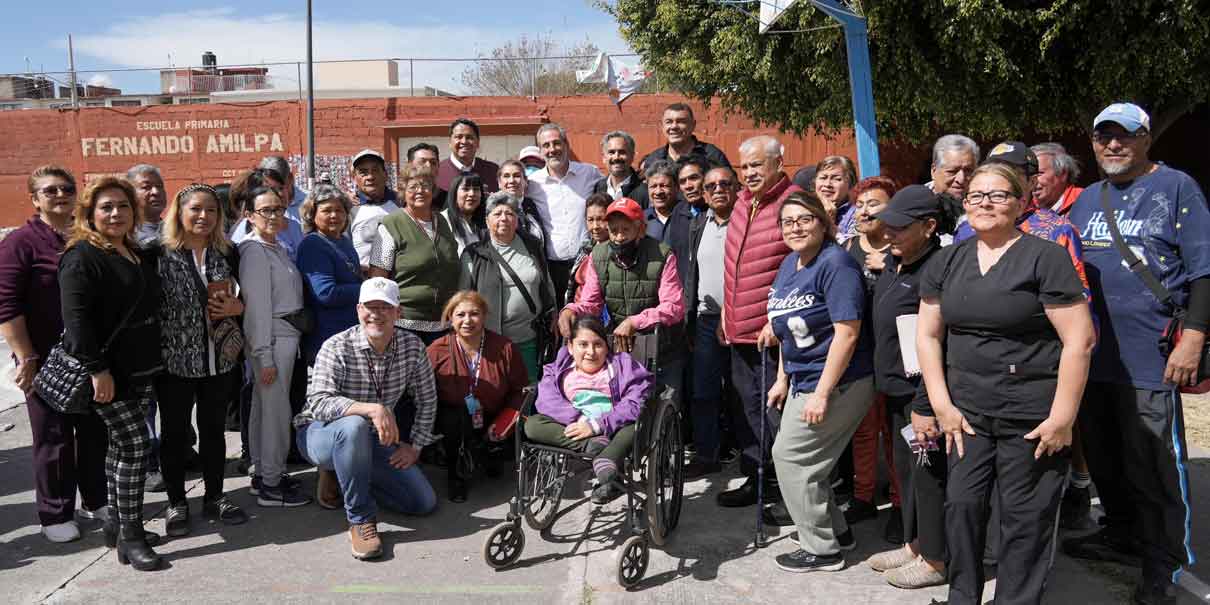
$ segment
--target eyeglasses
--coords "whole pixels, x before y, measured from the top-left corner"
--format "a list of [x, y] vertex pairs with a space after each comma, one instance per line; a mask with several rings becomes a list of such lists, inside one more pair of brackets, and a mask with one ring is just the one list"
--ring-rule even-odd
[[1115, 139], [1124, 144], [1128, 144], [1146, 135], [1146, 131], [1140, 130], [1135, 132], [1125, 132], [1117, 134], [1102, 131], [1098, 132], [1094, 132], [1092, 138], [1095, 143], [1103, 147], [1108, 145]]
[[266, 219], [270, 219], [284, 216], [286, 212], [286, 208], [282, 206], [277, 206], [273, 207], [267, 207], [254, 210], [254, 213]]
[[782, 229], [787, 231], [796, 228], [806, 229], [812, 226], [819, 219], [814, 215], [808, 214], [793, 218], [784, 218], [779, 221]]
[[405, 190], [410, 193], [415, 193], [425, 191], [432, 191], [434, 186], [430, 183], [424, 182], [415, 182], [408, 185]]
[[733, 188], [734, 184], [730, 181], [723, 180], [725, 181], [719, 181], [712, 183], [707, 183], [703, 186], [705, 190], [709, 191], [724, 190], [729, 190]]
[[1004, 205], [1016, 199], [1012, 192], [1003, 190], [994, 190], [985, 192], [979, 191], [969, 191], [964, 198], [964, 204], [972, 206], [976, 206], [983, 203], [985, 200], [997, 205]]
[[39, 189], [36, 191], [46, 197], [53, 197], [59, 195], [74, 195], [77, 190], [75, 186], [68, 184], [70, 185], [48, 186]]

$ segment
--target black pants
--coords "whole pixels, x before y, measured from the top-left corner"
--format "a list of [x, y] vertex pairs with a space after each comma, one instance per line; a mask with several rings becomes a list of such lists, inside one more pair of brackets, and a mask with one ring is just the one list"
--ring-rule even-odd
[[1144, 576], [1173, 578], [1179, 567], [1192, 563], [1189, 520], [1191, 499], [1187, 477], [1187, 453], [1180, 393], [1174, 390], [1156, 391], [1137, 389], [1129, 385], [1091, 382], [1086, 387], [1078, 421], [1088, 466], [1106, 514], [1106, 530], [1137, 539], [1144, 555]]
[[557, 300], [557, 308], [562, 308], [566, 303], [565, 299], [568, 285], [570, 279], [574, 261], [548, 260], [547, 262], [548, 268], [554, 287]]
[[910, 425], [911, 402], [915, 395], [887, 398], [889, 432], [892, 436], [894, 469], [899, 480], [905, 543], [917, 540], [918, 552], [931, 561], [945, 561], [947, 557], [945, 534], [945, 494], [947, 471], [947, 463], [943, 448], [931, 453], [922, 461], [919, 456], [912, 454], [911, 449], [901, 432], [904, 427]]
[[155, 383], [156, 397], [159, 403], [161, 428], [160, 462], [169, 501], [174, 504], [185, 503], [185, 460], [189, 445], [188, 434], [195, 405], [197, 409], [197, 429], [206, 498], [212, 499], [222, 495], [226, 447], [225, 442], [225, 429], [227, 398], [236, 377], [234, 371], [218, 375], [196, 378], [179, 377], [166, 373], [157, 376]]
[[29, 393], [26, 401], [32, 436], [32, 452], [37, 510], [41, 526], [48, 526], [67, 522], [74, 519], [76, 506], [76, 493], [78, 489], [86, 509], [95, 510], [107, 504], [105, 463], [108, 443], [108, 430], [98, 414], [66, 414], [58, 412], [45, 403], [35, 393]]
[[[737, 344], [732, 346], [731, 365], [733, 383], [743, 410], [743, 415], [747, 422], [747, 427], [737, 426], [736, 436], [743, 453], [741, 460], [741, 472], [750, 478], [757, 477], [757, 465], [763, 460], [766, 480], [774, 481], [776, 476], [771, 457], [771, 449], [781, 421], [780, 411], [767, 407], [767, 389], [773, 385], [777, 375], [778, 349], [768, 349], [762, 354], [755, 345]], [[761, 452], [759, 437], [761, 414], [766, 414], [765, 429], [765, 449]], [[761, 367], [761, 356], [766, 357], [764, 388], [762, 392]]]
[[1034, 429], [1043, 419], [1008, 419], [991, 417], [964, 410], [963, 414], [977, 435], [964, 437], [965, 455], [960, 458], [955, 447], [949, 456], [945, 512], [946, 535], [950, 556], [948, 564], [949, 600], [950, 605], [980, 604], [985, 580], [983, 561], [986, 533], [993, 483], [998, 486], [1001, 536], [998, 553], [996, 604], [1040, 603], [1054, 557], [1059, 505], [1069, 471], [1070, 449], [1034, 460], [1037, 440], [1027, 440], [1022, 437]]

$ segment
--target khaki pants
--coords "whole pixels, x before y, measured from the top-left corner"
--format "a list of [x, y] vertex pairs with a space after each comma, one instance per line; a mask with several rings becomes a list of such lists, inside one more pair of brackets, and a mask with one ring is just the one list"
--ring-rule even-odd
[[873, 402], [874, 389], [872, 377], [866, 377], [838, 386], [831, 397], [822, 423], [811, 426], [800, 419], [808, 393], [795, 393], [785, 403], [780, 427], [772, 452], [783, 500], [798, 529], [801, 548], [812, 554], [827, 555], [838, 553], [839, 547], [836, 536], [848, 530], [843, 513], [836, 503], [829, 478], [832, 469]]

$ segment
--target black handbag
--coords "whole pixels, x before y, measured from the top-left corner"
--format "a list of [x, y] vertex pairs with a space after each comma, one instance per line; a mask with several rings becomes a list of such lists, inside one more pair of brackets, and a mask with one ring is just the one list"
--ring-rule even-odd
[[[1163, 355], [1168, 356], [1176, 348], [1181, 336], [1187, 310], [1174, 304], [1171, 293], [1147, 267], [1145, 263], [1127, 246], [1120, 232], [1115, 213], [1109, 203], [1108, 183], [1103, 183], [1101, 191], [1100, 204], [1115, 246], [1131, 271], [1140, 278], [1162, 305], [1173, 310], [1173, 316], [1166, 325], [1159, 339], [1159, 347]], [[1198, 394], [1210, 392], [1210, 341], [1202, 348], [1194, 386], [1182, 386], [1180, 392]]]
[[[90, 372], [84, 368], [83, 364], [64, 350], [61, 339], [50, 351], [45, 362], [40, 368], [34, 379], [33, 388], [38, 397], [52, 409], [65, 414], [86, 414], [91, 412], [94, 394]], [[141, 300], [143, 292], [140, 288], [140, 295], [129, 309], [101, 348], [101, 356], [105, 355], [115, 339], [125, 327]]]

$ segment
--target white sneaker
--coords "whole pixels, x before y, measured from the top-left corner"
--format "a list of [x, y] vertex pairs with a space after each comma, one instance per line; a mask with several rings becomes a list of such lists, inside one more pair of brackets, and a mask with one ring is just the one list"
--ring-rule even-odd
[[93, 510], [89, 510], [85, 508], [81, 508], [78, 512], [78, 516], [82, 519], [91, 520], [95, 520], [105, 522], [109, 521], [110, 515], [108, 506], [103, 506]]
[[68, 522], [47, 526], [42, 526], [41, 530], [43, 535], [50, 541], [56, 543], [64, 543], [78, 540], [81, 536], [78, 526], [75, 521], [68, 521]]

